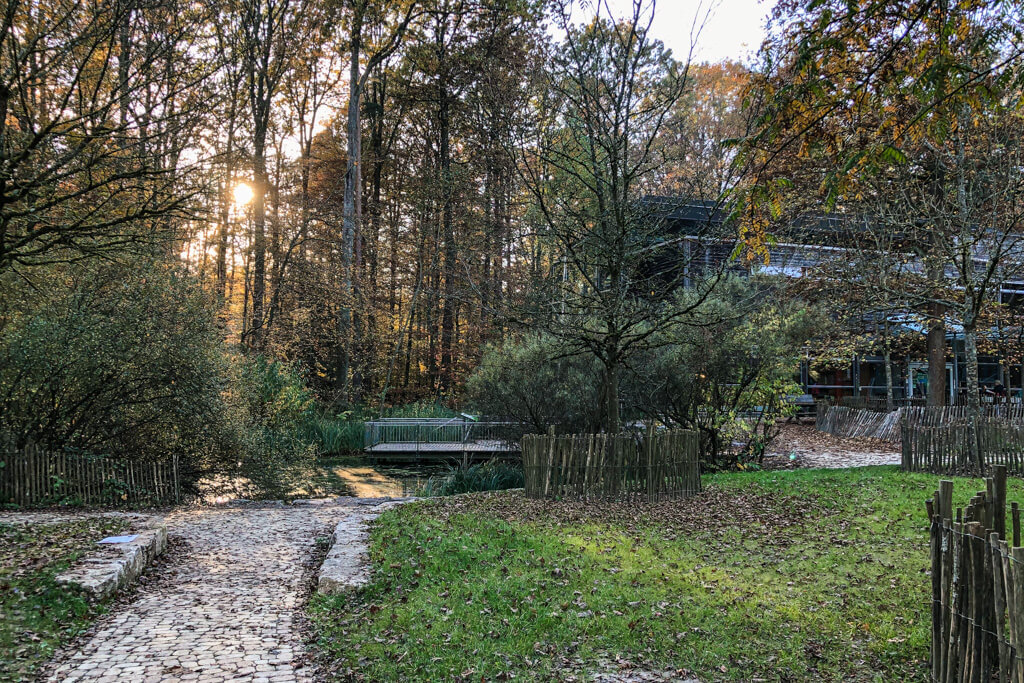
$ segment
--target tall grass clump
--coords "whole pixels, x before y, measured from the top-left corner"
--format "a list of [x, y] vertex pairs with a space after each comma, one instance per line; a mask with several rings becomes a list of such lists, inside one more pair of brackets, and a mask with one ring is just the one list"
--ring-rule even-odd
[[317, 415], [309, 420], [305, 426], [308, 438], [318, 445], [322, 455], [341, 455], [359, 452], [364, 448], [364, 421], [350, 419], [346, 416], [337, 417], [328, 415]]
[[496, 460], [492, 460], [485, 463], [452, 467], [446, 474], [429, 478], [419, 493], [425, 497], [447, 496], [464, 493], [504, 490], [524, 487], [524, 476], [522, 468], [517, 464]]

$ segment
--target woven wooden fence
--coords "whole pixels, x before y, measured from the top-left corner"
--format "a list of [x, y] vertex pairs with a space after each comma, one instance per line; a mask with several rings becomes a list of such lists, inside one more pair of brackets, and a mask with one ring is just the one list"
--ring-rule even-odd
[[136, 463], [107, 458], [60, 452], [50, 452], [30, 445], [20, 450], [0, 446], [0, 504], [12, 504], [23, 506], [58, 503], [95, 505], [144, 504], [166, 504], [180, 502], [180, 488], [176, 458], [168, 462]]
[[998, 680], [1002, 683], [1024, 683], [1024, 550], [1021, 546], [1020, 511], [1017, 503], [1012, 503], [1009, 535], [1007, 531], [1006, 486], [1006, 467], [998, 464], [986, 482], [986, 490], [975, 495], [966, 509], [952, 509], [953, 482], [944, 480], [926, 505], [931, 524], [930, 548], [932, 593], [931, 681], [943, 683], [969, 683]]
[[690, 497], [701, 491], [699, 464], [699, 435], [693, 431], [675, 430], [654, 433], [641, 437], [631, 434], [525, 435], [522, 442], [522, 451], [526, 496], [533, 498], [565, 498], [598, 499], [634, 502], [652, 502]]
[[902, 426], [902, 468], [906, 471], [921, 471], [939, 474], [972, 475], [984, 474], [993, 465], [1004, 465], [1011, 474], [1024, 475], [1024, 425], [993, 418], [983, 418], [976, 420], [961, 419], [942, 426], [924, 426], [907, 422]]

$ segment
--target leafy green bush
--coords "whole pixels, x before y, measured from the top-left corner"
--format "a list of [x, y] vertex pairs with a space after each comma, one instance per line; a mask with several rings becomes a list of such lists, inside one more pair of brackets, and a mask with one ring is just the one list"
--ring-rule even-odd
[[315, 414], [315, 399], [311, 391], [306, 388], [299, 374], [289, 365], [258, 355], [243, 360], [240, 366], [240, 396], [247, 415], [262, 427], [280, 436], [294, 436]]
[[242, 489], [238, 492], [250, 497], [282, 497], [287, 495], [298, 478], [308, 471], [318, 452], [316, 443], [308, 437], [308, 424], [316, 418], [314, 395], [304, 384], [300, 375], [289, 365], [260, 356], [241, 358], [235, 383], [237, 407], [241, 412], [241, 446], [233, 475], [242, 479], [235, 483]]
[[[801, 347], [821, 323], [818, 312], [800, 302], [787, 302], [771, 293], [770, 283], [726, 277], [711, 294], [685, 290], [664, 305], [679, 310], [676, 323], [653, 333], [645, 347], [624, 358], [619, 388], [620, 408], [625, 424], [648, 421], [694, 429], [702, 434], [702, 458], [705, 469], [716, 470], [759, 462], [777, 431], [776, 420], [793, 408], [784, 398], [799, 390], [793, 380]], [[600, 429], [602, 370], [595, 356], [568, 349], [557, 338], [533, 333], [485, 349], [481, 363], [467, 381], [466, 392], [473, 406], [484, 413], [526, 423], [533, 431], [544, 432], [551, 426], [564, 433], [587, 433]]]
[[[820, 323], [817, 312], [802, 302], [786, 302], [771, 294], [770, 283], [727, 277], [696, 311], [658, 335], [649, 351], [630, 359], [630, 372], [624, 374], [622, 394], [630, 412], [638, 416], [699, 431], [702, 436], [702, 465], [705, 470], [729, 469], [742, 462], [758, 464], [777, 431], [777, 420], [793, 408], [784, 398], [800, 390], [792, 379], [799, 365], [799, 350]], [[695, 292], [682, 292], [675, 303], [682, 311], [691, 306]]]
[[534, 432], [546, 432], [551, 425], [566, 433], [595, 431], [599, 415], [599, 366], [593, 358], [581, 355], [569, 356], [557, 340], [541, 334], [531, 334], [485, 348], [480, 364], [467, 381], [466, 392], [472, 407], [485, 414], [526, 424]]
[[427, 497], [446, 496], [464, 493], [503, 490], [524, 487], [524, 476], [521, 466], [504, 461], [493, 460], [485, 463], [453, 467], [444, 475], [429, 478], [419, 494]]
[[213, 461], [226, 458], [235, 437], [224, 438], [223, 425], [231, 422], [224, 396], [229, 382], [229, 364], [210, 301], [196, 280], [182, 269], [157, 262], [134, 260], [126, 262], [93, 262], [33, 269], [30, 282], [9, 272], [0, 277], [0, 425], [0, 432], [10, 435], [18, 446], [30, 442], [55, 450], [66, 448], [145, 461], [179, 455], [182, 473], [193, 479]]
[[151, 462], [177, 455], [184, 491], [196, 493], [200, 479], [212, 479], [248, 497], [286, 495], [299, 473], [308, 467], [318, 450], [345, 453], [362, 447], [362, 422], [322, 417], [302, 378], [291, 366], [259, 356], [229, 356], [216, 320], [214, 303], [195, 278], [181, 268], [136, 259], [122, 263], [92, 262], [33, 270], [31, 286], [11, 273], [0, 275], [0, 433], [20, 447], [29, 442], [54, 450], [67, 450]]

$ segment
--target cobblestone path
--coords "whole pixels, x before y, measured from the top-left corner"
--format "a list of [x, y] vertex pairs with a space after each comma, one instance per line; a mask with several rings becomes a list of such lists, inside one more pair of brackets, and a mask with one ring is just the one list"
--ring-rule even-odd
[[312, 675], [301, 667], [302, 645], [295, 618], [302, 597], [307, 561], [318, 536], [329, 536], [335, 524], [346, 515], [361, 515], [360, 507], [346, 505], [311, 505], [276, 507], [243, 507], [181, 511], [166, 517], [169, 538], [185, 540], [188, 550], [155, 580], [142, 586], [134, 600], [117, 605], [95, 625], [93, 635], [59, 658], [48, 680], [106, 683], [116, 681], [310, 681]]

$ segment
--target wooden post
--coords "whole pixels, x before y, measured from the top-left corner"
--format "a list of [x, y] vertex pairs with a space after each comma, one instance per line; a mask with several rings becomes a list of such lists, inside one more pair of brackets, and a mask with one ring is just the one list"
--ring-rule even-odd
[[[653, 422], [648, 424], [645, 441], [646, 469], [646, 490], [648, 503], [653, 503], [655, 499], [655, 473], [654, 450], [654, 429]], [[664, 458], [666, 454], [663, 451], [660, 455]]]
[[1004, 632], [1004, 624], [1006, 609], [1005, 599], [1006, 595], [1003, 583], [1002, 561], [999, 549], [999, 542], [1001, 538], [998, 532], [992, 532], [988, 538], [988, 547], [992, 570], [994, 606], [994, 617], [997, 641], [997, 650], [999, 659], [997, 664], [1000, 683], [1006, 683], [1011, 664], [1006, 638]]
[[180, 505], [180, 484], [178, 466], [178, 455], [176, 452], [173, 456], [173, 466], [174, 488], [175, 503]]
[[1024, 667], [1021, 662], [1015, 659], [1024, 654], [1024, 587], [1024, 548], [1015, 547], [1010, 549], [1008, 555], [1014, 589], [1013, 604], [1010, 608], [1017, 627], [1014, 634], [1015, 666], [1016, 679], [1018, 683], [1024, 682]]
[[913, 471], [913, 466], [911, 461], [910, 434], [905, 418], [901, 422], [901, 469], [904, 471]]
[[[930, 537], [930, 547], [932, 586], [932, 626], [931, 667], [933, 681], [941, 674], [942, 666], [942, 654], [944, 650], [942, 638], [942, 625], [943, 621], [942, 606], [942, 571], [941, 567], [942, 557], [942, 517], [936, 514], [931, 516]], [[929, 508], [933, 507], [929, 502]]]
[[551, 482], [553, 465], [555, 457], [555, 431], [554, 426], [550, 426], [548, 434], [548, 455], [546, 463], [546, 474], [543, 492], [543, 497], [547, 498]]
[[959, 645], [960, 638], [961, 610], [964, 603], [961, 574], [962, 569], [961, 550], [963, 545], [962, 526], [958, 521], [952, 528], [950, 539], [952, 565], [951, 576], [950, 603], [952, 608], [947, 653], [944, 659], [945, 672], [944, 683], [955, 683], [958, 679], [958, 665], [963, 661], [959, 657], [960, 649]]

